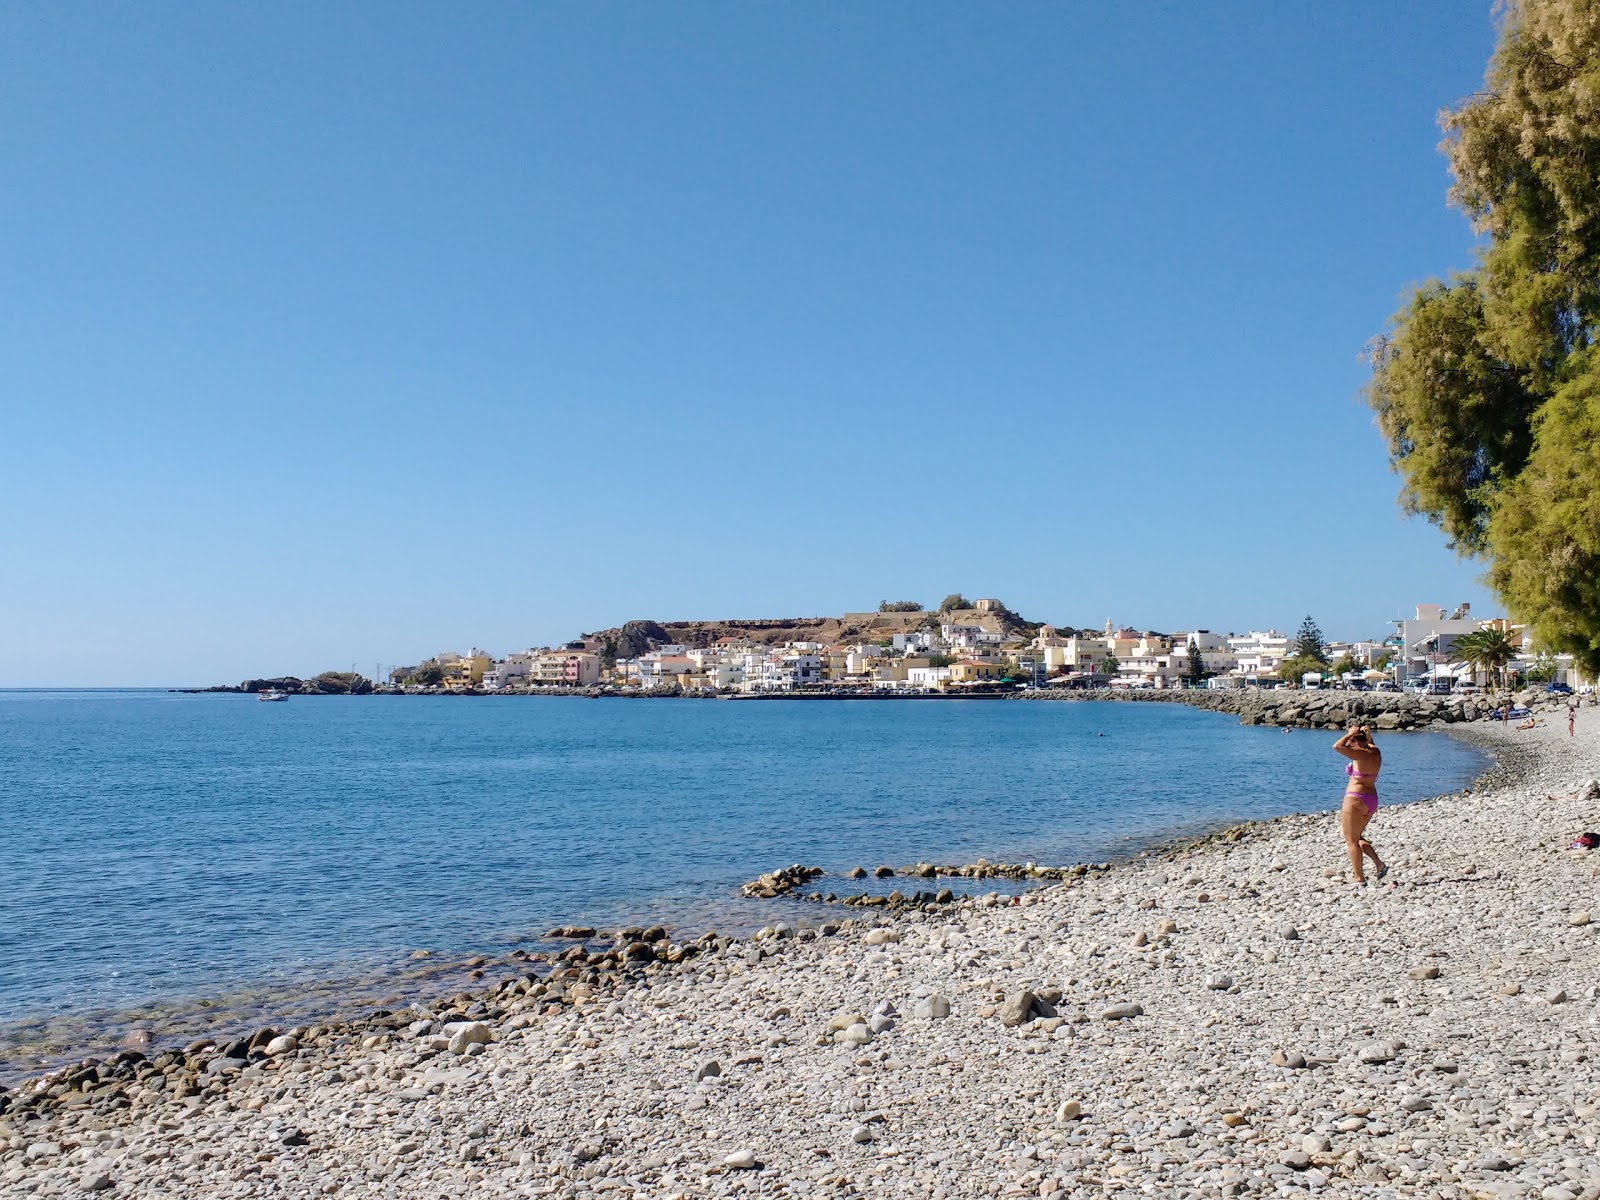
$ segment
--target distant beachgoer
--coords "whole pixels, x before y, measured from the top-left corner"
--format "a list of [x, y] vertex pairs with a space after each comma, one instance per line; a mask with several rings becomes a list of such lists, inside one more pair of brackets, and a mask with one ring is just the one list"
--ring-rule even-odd
[[1569, 737], [1575, 737], [1575, 714], [1576, 710], [1574, 705], [1569, 703], [1567, 710], [1567, 725]]
[[1347, 845], [1355, 885], [1365, 885], [1364, 857], [1370, 857], [1381, 881], [1389, 871], [1365, 835], [1365, 829], [1378, 808], [1376, 782], [1382, 761], [1381, 753], [1373, 741], [1369, 727], [1358, 724], [1341, 737], [1333, 746], [1336, 752], [1351, 760], [1346, 769], [1348, 780], [1340, 815], [1340, 825]]

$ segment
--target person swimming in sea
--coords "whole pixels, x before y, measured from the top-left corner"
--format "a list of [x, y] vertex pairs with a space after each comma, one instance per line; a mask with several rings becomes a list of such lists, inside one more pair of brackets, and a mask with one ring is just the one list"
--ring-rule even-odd
[[1374, 743], [1368, 726], [1356, 725], [1335, 743], [1333, 750], [1351, 760], [1345, 769], [1348, 780], [1340, 814], [1340, 824], [1352, 864], [1353, 883], [1365, 886], [1364, 857], [1370, 857], [1380, 881], [1389, 871], [1365, 835], [1366, 828], [1378, 807], [1376, 783], [1382, 760], [1381, 752]]

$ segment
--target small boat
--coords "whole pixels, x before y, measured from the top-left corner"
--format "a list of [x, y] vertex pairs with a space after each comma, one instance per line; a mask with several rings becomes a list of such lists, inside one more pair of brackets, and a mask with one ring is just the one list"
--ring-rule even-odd
[[275, 702], [286, 701], [289, 697], [289, 693], [276, 689], [269, 689], [258, 693], [258, 701], [263, 702]]

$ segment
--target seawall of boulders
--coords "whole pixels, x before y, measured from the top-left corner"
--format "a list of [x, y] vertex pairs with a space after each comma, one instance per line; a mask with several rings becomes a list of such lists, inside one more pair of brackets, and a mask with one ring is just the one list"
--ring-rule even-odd
[[[1177, 703], [1212, 711], [1238, 714], [1241, 724], [1302, 728], [1343, 729], [1356, 720], [1368, 723], [1375, 729], [1393, 731], [1443, 727], [1457, 723], [1490, 720], [1490, 713], [1502, 708], [1507, 694], [1417, 696], [1409, 693], [1333, 690], [1271, 689], [1248, 688], [1221, 690], [1197, 689], [1088, 689], [1077, 691], [1038, 691], [1021, 694], [1024, 698], [1046, 700], [1109, 700], [1123, 702]], [[1579, 698], [1563, 694], [1550, 694], [1540, 689], [1511, 694], [1513, 707], [1527, 708], [1536, 719], [1560, 712]]]

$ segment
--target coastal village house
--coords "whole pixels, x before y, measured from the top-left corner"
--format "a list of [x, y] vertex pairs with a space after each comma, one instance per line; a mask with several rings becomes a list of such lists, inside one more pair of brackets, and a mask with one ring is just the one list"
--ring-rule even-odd
[[467, 656], [454, 653], [439, 654], [435, 660], [443, 672], [443, 687], [452, 690], [460, 690], [481, 687], [486, 674], [494, 664], [491, 655], [474, 647]]
[[964, 659], [951, 664], [948, 670], [948, 683], [954, 685], [973, 684], [999, 681], [1006, 674], [1006, 668], [1002, 663], [970, 659]]
[[1290, 639], [1276, 630], [1270, 629], [1264, 632], [1254, 630], [1243, 636], [1231, 636], [1226, 640], [1235, 660], [1233, 672], [1248, 678], [1274, 675], [1281, 663], [1290, 653]]

